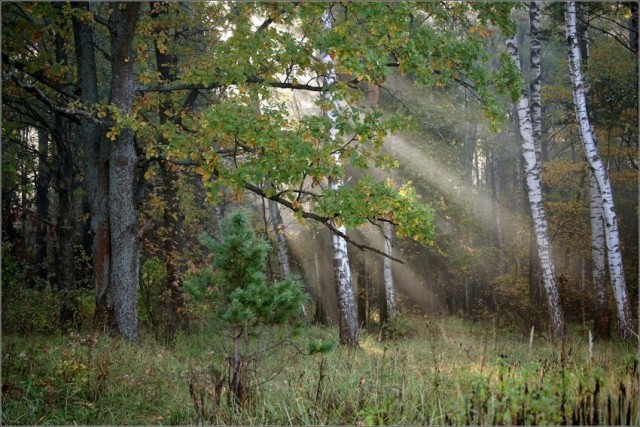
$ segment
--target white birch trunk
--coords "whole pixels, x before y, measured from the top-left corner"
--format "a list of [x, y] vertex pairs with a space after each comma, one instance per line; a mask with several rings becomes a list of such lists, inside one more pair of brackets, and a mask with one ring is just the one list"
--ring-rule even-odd
[[[352, 283], [352, 278], [348, 255], [346, 240], [339, 235], [334, 233], [332, 237], [332, 244], [333, 266], [337, 292], [340, 321], [339, 326], [340, 334], [340, 343], [357, 347], [359, 339], [357, 308]], [[321, 61], [329, 66], [326, 75], [323, 79], [323, 86], [329, 87], [337, 82], [337, 76], [335, 64], [328, 52], [321, 52]], [[330, 92], [323, 92], [323, 96], [327, 97], [334, 107], [326, 113], [332, 122], [328, 140], [333, 141], [337, 138], [338, 131], [335, 125], [337, 118], [337, 105]], [[323, 28], [326, 32], [332, 30], [333, 20], [329, 7], [322, 17]], [[332, 178], [329, 181], [329, 190], [336, 190], [343, 184], [342, 179]], [[332, 223], [341, 233], [346, 234], [345, 226]], [[339, 153], [334, 153], [334, 159], [338, 166], [341, 162]]]
[[530, 59], [531, 82], [530, 83], [530, 98], [531, 100], [530, 109], [533, 139], [536, 155], [536, 159], [540, 168], [542, 165], [542, 129], [541, 106], [541, 45], [539, 40], [540, 16], [540, 6], [539, 1], [532, 1], [530, 4], [530, 32], [531, 36]]
[[[383, 262], [383, 271], [386, 300], [386, 306], [387, 320], [393, 320], [397, 315], [397, 306], [392, 267], [392, 261], [389, 257], [384, 257]], [[385, 244], [385, 253], [388, 255], [392, 255], [392, 224], [385, 222], [383, 225], [383, 233]]]
[[600, 192], [605, 229], [605, 238], [610, 275], [617, 310], [618, 324], [618, 331], [621, 338], [630, 339], [634, 334], [631, 319], [631, 314], [624, 274], [617, 219], [611, 185], [607, 170], [599, 154], [594, 135], [587, 112], [586, 98], [584, 88], [584, 82], [581, 70], [581, 53], [578, 43], [576, 21], [576, 6], [575, 1], [569, 1], [566, 5], [565, 15], [566, 25], [566, 36], [569, 49], [569, 59], [575, 109], [588, 164], [591, 169]]
[[602, 206], [602, 199], [593, 174], [590, 170], [589, 173], [590, 217], [592, 235], [592, 278], [596, 296], [596, 315], [594, 328], [596, 336], [603, 338], [608, 336], [609, 322], [609, 314], [607, 297], [605, 284], [606, 270], [605, 236]]
[[[542, 196], [540, 178], [540, 166], [537, 161], [533, 138], [533, 134], [528, 99], [524, 90], [517, 104], [519, 127], [522, 140], [522, 147], [528, 196], [531, 211], [541, 267], [544, 286], [547, 298], [551, 332], [554, 339], [560, 339], [564, 332], [564, 315], [560, 303], [551, 251], [551, 245], [548, 236], [548, 226]], [[512, 37], [506, 40], [508, 52], [519, 68], [520, 62], [516, 39]]]

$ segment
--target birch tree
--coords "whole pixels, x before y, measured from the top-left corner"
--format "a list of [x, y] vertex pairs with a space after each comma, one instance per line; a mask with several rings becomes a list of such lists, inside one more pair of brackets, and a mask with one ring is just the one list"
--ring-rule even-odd
[[621, 338], [630, 339], [634, 334], [631, 322], [631, 314], [624, 273], [623, 267], [617, 218], [609, 175], [600, 155], [596, 144], [594, 132], [589, 119], [586, 101], [584, 82], [581, 69], [581, 54], [578, 42], [576, 19], [576, 6], [575, 1], [569, 1], [566, 5], [565, 13], [566, 29], [566, 37], [569, 50], [569, 61], [576, 117], [578, 123], [587, 161], [596, 182], [602, 201], [602, 212], [604, 220], [605, 238], [610, 277], [617, 309], [618, 325], [618, 332]]
[[[594, 331], [596, 336], [600, 338], [610, 337], [610, 314], [606, 289], [606, 256], [602, 199], [593, 172], [589, 169], [588, 188], [591, 231], [592, 279], [595, 290], [595, 308]], [[576, 4], [577, 22], [577, 35], [579, 47], [581, 54], [581, 64], [587, 65], [589, 56], [590, 46], [588, 5], [584, 3]], [[588, 88], [585, 87], [585, 95]]]
[[531, 36], [530, 59], [530, 69], [531, 73], [530, 90], [530, 100], [531, 98], [530, 109], [532, 130], [532, 134], [535, 150], [536, 160], [542, 167], [542, 126], [541, 103], [541, 65], [542, 57], [541, 44], [539, 39], [540, 25], [540, 1], [532, 1], [530, 4], [530, 32]]
[[606, 268], [605, 236], [602, 205], [602, 199], [593, 172], [589, 170], [589, 181], [588, 185], [590, 201], [589, 203], [590, 211], [591, 232], [592, 232], [591, 240], [592, 244], [591, 250], [592, 258], [592, 279], [596, 294], [595, 307], [596, 314], [594, 328], [595, 335], [600, 338], [604, 338], [609, 336], [610, 323], [607, 297], [605, 284]]
[[[338, 301], [340, 322], [339, 323], [339, 331], [340, 343], [357, 347], [359, 339], [359, 333], [356, 302], [352, 284], [352, 275], [348, 257], [347, 244], [346, 240], [336, 233], [332, 233], [332, 247], [333, 265]], [[336, 125], [337, 115], [337, 103], [330, 91], [325, 91], [322, 96], [326, 97], [329, 107], [326, 113], [331, 122], [328, 138], [332, 142], [336, 140], [338, 133]], [[336, 66], [329, 52], [320, 52], [322, 63], [327, 64], [327, 72], [323, 79], [323, 86], [328, 88], [337, 82]], [[333, 25], [333, 18], [329, 7], [322, 17], [323, 29], [329, 32]], [[328, 190], [338, 190], [343, 184], [341, 177], [334, 176], [329, 178]], [[346, 234], [346, 226], [334, 222], [334, 227], [343, 234]], [[341, 164], [340, 153], [334, 153], [334, 160], [337, 165]]]
[[[386, 310], [387, 320], [393, 320], [397, 315], [397, 306], [396, 295], [393, 276], [392, 265], [392, 260], [388, 257], [383, 258], [383, 272], [385, 289], [386, 303]], [[392, 225], [386, 221], [382, 227], [385, 246], [385, 251], [388, 255], [392, 255], [392, 251], [393, 247], [392, 242]]]
[[[548, 225], [542, 197], [540, 177], [541, 170], [540, 165], [537, 161], [528, 99], [526, 91], [522, 88], [517, 104], [517, 111], [520, 135], [521, 135], [525, 174], [529, 203], [532, 216], [543, 280], [544, 287], [547, 297], [548, 310], [551, 332], [555, 340], [563, 337], [565, 327], [564, 314], [561, 306], [556, 282], [555, 269], [552, 257], [551, 244], [548, 235]], [[510, 37], [506, 42], [508, 52], [516, 65], [520, 68], [520, 60], [515, 37]]]

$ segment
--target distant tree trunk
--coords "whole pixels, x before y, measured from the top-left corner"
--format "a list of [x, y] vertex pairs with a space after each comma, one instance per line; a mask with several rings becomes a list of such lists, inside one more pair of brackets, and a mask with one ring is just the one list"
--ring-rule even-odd
[[[93, 234], [92, 251], [92, 260], [94, 280], [94, 290], [96, 307], [94, 319], [95, 326], [104, 331], [116, 331], [110, 284], [111, 258], [111, 237], [109, 221], [109, 143], [103, 140], [103, 131], [100, 125], [83, 120], [80, 125], [83, 144], [84, 181], [91, 213], [90, 225]], [[78, 84], [81, 101], [88, 106], [98, 104], [99, 98], [93, 31], [90, 24], [74, 16], [72, 17]], [[74, 8], [88, 10], [89, 3], [71, 3]]]
[[[338, 304], [340, 321], [339, 326], [340, 343], [344, 345], [357, 346], [359, 339], [357, 309], [353, 287], [346, 240], [337, 234], [332, 233], [332, 244], [333, 266], [338, 298]], [[337, 80], [335, 64], [328, 52], [321, 52], [321, 61], [329, 66], [327, 74], [323, 79], [323, 86], [329, 86], [335, 84]], [[335, 125], [337, 111], [335, 107], [327, 113], [332, 123], [329, 138], [331, 142], [336, 139], [338, 131]], [[326, 31], [330, 31], [333, 25], [332, 17], [329, 8], [322, 17], [323, 26]], [[333, 177], [329, 181], [329, 190], [337, 190], [343, 183], [341, 179]], [[333, 226], [342, 233], [346, 233], [346, 228], [333, 222]], [[337, 152], [334, 157], [336, 163], [340, 165], [340, 156]], [[323, 96], [331, 97], [330, 92], [324, 92]], [[329, 100], [334, 104], [334, 99]]]
[[[161, 183], [165, 202], [162, 220], [163, 222], [161, 239], [163, 243], [162, 259], [166, 267], [166, 289], [163, 293], [166, 316], [162, 316], [163, 322], [162, 326], [165, 341], [172, 342], [178, 330], [187, 330], [186, 317], [184, 311], [184, 298], [181, 283], [182, 275], [179, 267], [181, 260], [180, 256], [182, 252], [180, 248], [183, 244], [183, 231], [184, 215], [180, 207], [178, 188], [179, 177], [177, 171], [178, 166], [162, 160], [159, 165]], [[159, 48], [157, 41], [154, 45], [156, 65], [162, 80], [169, 82], [176, 80], [176, 68], [179, 58], [174, 54], [170, 54]], [[163, 124], [170, 120], [165, 111], [171, 111], [174, 103], [168, 98], [160, 103], [158, 108], [159, 122]], [[151, 2], [152, 18], [157, 19], [161, 14], [157, 9], [156, 2]]]
[[474, 168], [474, 154], [476, 149], [477, 141], [477, 125], [473, 124], [471, 131], [467, 135], [467, 137], [463, 139], [464, 143], [465, 153], [464, 164], [465, 182], [470, 186], [472, 186], [474, 182], [473, 174]]
[[[386, 301], [386, 316], [387, 320], [393, 320], [397, 315], [397, 303], [392, 270], [392, 261], [390, 258], [384, 257], [383, 262], [383, 271], [385, 291]], [[392, 245], [392, 224], [385, 222], [383, 225], [383, 233], [385, 244], [385, 254], [392, 255], [393, 246]]]
[[70, 123], [58, 115], [55, 119], [56, 165], [57, 163], [56, 184], [58, 195], [57, 242], [57, 271], [58, 289], [61, 299], [59, 318], [62, 330], [77, 329], [79, 325], [77, 296], [75, 278], [75, 259], [73, 246], [74, 228], [73, 196], [74, 178], [73, 151], [71, 146]]
[[366, 256], [362, 256], [362, 262], [359, 269], [356, 280], [353, 281], [357, 283], [357, 295], [358, 317], [361, 328], [368, 328], [369, 314], [369, 292], [367, 270], [367, 260]]
[[[111, 143], [109, 170], [109, 212], [110, 216], [112, 260], [111, 271], [111, 285], [113, 289], [113, 300], [118, 331], [128, 341], [138, 341], [138, 315], [137, 311], [138, 297], [140, 253], [140, 239], [138, 233], [138, 210], [136, 197], [138, 188], [137, 170], [139, 163], [135, 145], [135, 135], [131, 128], [125, 127]], [[135, 76], [134, 72], [135, 54], [132, 43], [139, 15], [140, 3], [119, 3], [113, 5], [113, 9], [109, 22], [111, 45], [111, 77], [110, 102], [118, 108], [121, 114], [127, 115], [132, 113], [135, 96]]]
[[[564, 316], [557, 287], [550, 242], [548, 236], [548, 227], [545, 210], [542, 199], [540, 179], [540, 168], [536, 158], [536, 153], [533, 141], [533, 136], [527, 93], [523, 90], [517, 105], [517, 109], [519, 121], [519, 128], [522, 140], [522, 146], [528, 195], [538, 249], [538, 254], [540, 261], [544, 286], [546, 292], [551, 332], [555, 340], [563, 337], [565, 327]], [[520, 59], [515, 38], [509, 38], [507, 42], [507, 50], [514, 61], [519, 67]]]
[[492, 151], [489, 156], [490, 176], [490, 186], [492, 198], [492, 210], [495, 220], [494, 227], [489, 231], [490, 235], [495, 236], [495, 242], [498, 253], [498, 263], [497, 268], [500, 275], [504, 272], [503, 236], [503, 229], [501, 203], [501, 184], [499, 175], [500, 167], [500, 158], [497, 152]]
[[576, 27], [578, 38], [578, 42], [582, 60], [582, 64], [586, 66], [587, 65], [590, 53], [590, 47], [589, 16], [588, 3], [584, 2], [578, 2], [576, 5], [577, 20]]
[[605, 248], [605, 235], [601, 196], [593, 174], [590, 170], [589, 175], [590, 215], [592, 235], [592, 278], [596, 296], [595, 308], [594, 332], [596, 337], [601, 338], [608, 338], [610, 333], [610, 312], [607, 299], [605, 277], [606, 273]]
[[[14, 206], [16, 202], [16, 196], [15, 189], [9, 187], [8, 181], [6, 178], [7, 172], [2, 168], [1, 204], [2, 206], [1, 214], [2, 238], [3, 242], [7, 242], [10, 243], [7, 253], [15, 257], [17, 256], [15, 244], [19, 240], [19, 235], [18, 231], [15, 227], [16, 216]], [[1, 253], [5, 256], [5, 251]]]
[[323, 293], [321, 276], [320, 263], [316, 238], [317, 234], [315, 230], [312, 229], [312, 241], [314, 264], [314, 276], [316, 284], [317, 295], [316, 296], [316, 307], [314, 319], [314, 322], [319, 324], [326, 325], [328, 324], [326, 314], [323, 303]]
[[291, 274], [289, 255], [284, 230], [284, 224], [278, 207], [278, 203], [272, 200], [268, 201], [269, 214], [276, 239], [276, 247], [280, 272], [280, 278], [285, 279], [289, 278]]
[[[56, 115], [54, 119], [54, 128], [56, 151], [56, 184], [58, 195], [57, 242], [58, 259], [57, 268], [58, 289], [61, 299], [61, 303], [59, 317], [61, 330], [75, 329], [79, 328], [78, 305], [78, 299], [76, 287], [75, 273], [74, 234], [75, 225], [74, 202], [74, 182], [75, 178], [74, 163], [74, 151], [71, 124], [68, 120], [60, 115]], [[56, 61], [61, 64], [66, 64], [68, 59], [63, 38], [59, 35], [55, 36], [55, 53]]]
[[49, 214], [49, 197], [48, 197], [50, 178], [51, 178], [47, 162], [49, 142], [49, 135], [43, 131], [38, 131], [38, 171], [36, 181], [36, 207], [37, 215], [35, 245], [36, 243], [36, 252], [35, 263], [39, 279], [46, 282], [48, 273], [47, 268], [47, 222]]
[[566, 36], [569, 49], [569, 59], [574, 101], [576, 113], [576, 119], [579, 124], [584, 148], [589, 166], [593, 173], [602, 199], [603, 215], [605, 226], [605, 237], [611, 282], [613, 287], [617, 310], [618, 322], [618, 331], [621, 338], [626, 339], [632, 338], [634, 334], [631, 322], [631, 313], [624, 274], [617, 219], [611, 186], [608, 173], [599, 154], [593, 130], [588, 117], [583, 77], [581, 70], [581, 54], [578, 44], [576, 24], [576, 8], [575, 1], [569, 1], [566, 5], [565, 15], [566, 25]]

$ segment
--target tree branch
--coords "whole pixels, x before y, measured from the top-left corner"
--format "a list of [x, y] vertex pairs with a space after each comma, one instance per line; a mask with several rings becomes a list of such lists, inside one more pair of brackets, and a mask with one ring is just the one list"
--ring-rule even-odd
[[[152, 86], [139, 86], [137, 89], [138, 92], [168, 92], [186, 90], [208, 90], [227, 87], [219, 82], [215, 82], [208, 85], [185, 83], [178, 83], [166, 85]], [[248, 77], [244, 83], [263, 84], [275, 88], [298, 90], [303, 90], [315, 92], [322, 92], [328, 89], [320, 86], [305, 84], [298, 84], [276, 81], [268, 81], [264, 78], [252, 77]], [[228, 84], [230, 85], [239, 83], [233, 82]]]
[[597, 27], [589, 22], [589, 27], [599, 31], [606, 35], [610, 36], [618, 42], [624, 47], [631, 52], [636, 55], [639, 53], [631, 47], [626, 39], [627, 38], [622, 38], [604, 29]]
[[[40, 82], [54, 90], [74, 100], [78, 100], [78, 98], [61, 85], [57, 84], [43, 74], [42, 70], [38, 70], [32, 73], [26, 72], [26, 65], [21, 62], [9, 57], [4, 51], [1, 56], [2, 56], [2, 62], [6, 64], [10, 67], [14, 69], [25, 73]], [[9, 75], [13, 78], [13, 73]], [[8, 72], [11, 73], [11, 70]]]
[[54, 111], [65, 116], [75, 121], [79, 121], [78, 117], [82, 117], [96, 124], [103, 124], [100, 120], [94, 117], [93, 114], [85, 110], [62, 107], [57, 105], [47, 97], [41, 89], [34, 85], [22, 82], [14, 74], [11, 78], [18, 86], [32, 93], [33, 94], [50, 108]]
[[244, 188], [262, 197], [276, 202], [285, 206], [294, 212], [298, 212], [303, 218], [312, 219], [324, 225], [333, 233], [343, 238], [348, 243], [363, 251], [368, 250], [379, 254], [402, 264], [405, 264], [404, 260], [397, 258], [371, 246], [359, 243], [353, 240], [347, 235], [336, 228], [332, 223], [330, 218], [321, 216], [311, 212], [304, 211], [301, 207], [295, 206], [290, 202], [275, 195], [273, 196], [268, 196], [261, 188], [249, 183], [244, 183]]
[[[324, 225], [333, 233], [343, 238], [348, 243], [363, 251], [367, 250], [381, 255], [399, 263], [404, 264], [404, 260], [388, 254], [383, 251], [365, 244], [359, 243], [355, 241], [335, 227], [332, 223], [330, 218], [306, 211], [281, 197], [282, 192], [271, 196], [267, 195], [263, 189], [253, 184], [245, 182], [242, 186], [249, 191], [268, 200], [272, 200], [286, 207], [292, 211], [300, 214], [304, 219], [311, 219]], [[177, 165], [186, 166], [197, 166], [198, 162], [188, 161], [180, 161], [170, 160], [160, 157], [147, 158], [147, 162], [158, 161], [166, 161]], [[212, 175], [216, 177], [220, 176], [219, 171], [213, 171]], [[378, 220], [386, 221], [387, 220], [376, 218]]]

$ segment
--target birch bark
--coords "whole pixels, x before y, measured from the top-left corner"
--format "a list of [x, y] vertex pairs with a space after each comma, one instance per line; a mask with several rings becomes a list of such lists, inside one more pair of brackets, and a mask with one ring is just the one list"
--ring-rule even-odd
[[540, 6], [539, 1], [532, 1], [530, 4], [530, 32], [531, 36], [530, 59], [531, 82], [530, 83], [530, 97], [531, 101], [530, 108], [533, 142], [535, 148], [536, 160], [541, 168], [542, 162], [542, 128], [541, 105], [541, 58], [542, 60], [541, 45], [539, 39], [540, 17]]
[[[533, 221], [544, 287], [546, 293], [551, 332], [555, 340], [563, 337], [565, 327], [564, 316], [561, 306], [556, 282], [555, 271], [551, 250], [551, 245], [548, 236], [548, 226], [545, 209], [543, 204], [540, 179], [540, 166], [536, 159], [536, 152], [534, 144], [532, 127], [528, 100], [524, 89], [517, 104], [517, 113], [521, 138], [528, 197]], [[516, 41], [513, 36], [506, 41], [508, 53], [520, 68], [520, 60]]]
[[595, 335], [600, 338], [605, 338], [609, 336], [610, 323], [607, 297], [605, 284], [606, 270], [605, 236], [603, 215], [602, 208], [602, 200], [593, 173], [589, 171], [590, 218], [592, 234], [592, 279], [596, 294], [595, 309], [596, 313], [594, 329]]
[[576, 117], [579, 126], [586, 157], [600, 193], [605, 230], [605, 238], [611, 283], [613, 287], [618, 319], [618, 332], [621, 338], [626, 339], [632, 338], [634, 333], [631, 321], [631, 314], [623, 267], [617, 219], [610, 180], [606, 169], [597, 147], [594, 133], [589, 120], [586, 102], [585, 89], [581, 68], [581, 53], [578, 43], [576, 19], [576, 1], [569, 1], [566, 5], [565, 13], [566, 29], [566, 37], [569, 50], [569, 60]]
[[[389, 257], [384, 257], [383, 262], [383, 271], [385, 288], [386, 302], [386, 308], [387, 320], [393, 320], [397, 315], [397, 305], [392, 268], [392, 261]], [[385, 244], [385, 253], [392, 256], [392, 224], [385, 222], [383, 225], [383, 233]]]
[[[339, 234], [332, 234], [332, 244], [333, 266], [338, 299], [338, 305], [340, 321], [339, 328], [340, 343], [346, 345], [357, 346], [359, 339], [357, 308], [352, 283], [352, 276], [348, 258], [347, 243]], [[321, 61], [328, 66], [326, 75], [323, 79], [323, 86], [329, 87], [337, 82], [336, 65], [328, 52], [321, 52]], [[337, 117], [337, 104], [330, 91], [325, 91], [322, 96], [327, 97], [333, 107], [327, 113], [332, 124], [329, 134], [329, 140], [334, 141], [339, 133], [335, 124]], [[328, 31], [333, 28], [333, 18], [329, 7], [322, 17], [323, 30]], [[343, 183], [341, 178], [331, 177], [329, 181], [329, 190], [337, 190]], [[343, 225], [333, 224], [340, 232], [346, 233], [346, 229]], [[339, 153], [334, 153], [335, 164], [340, 164], [341, 160]]]

